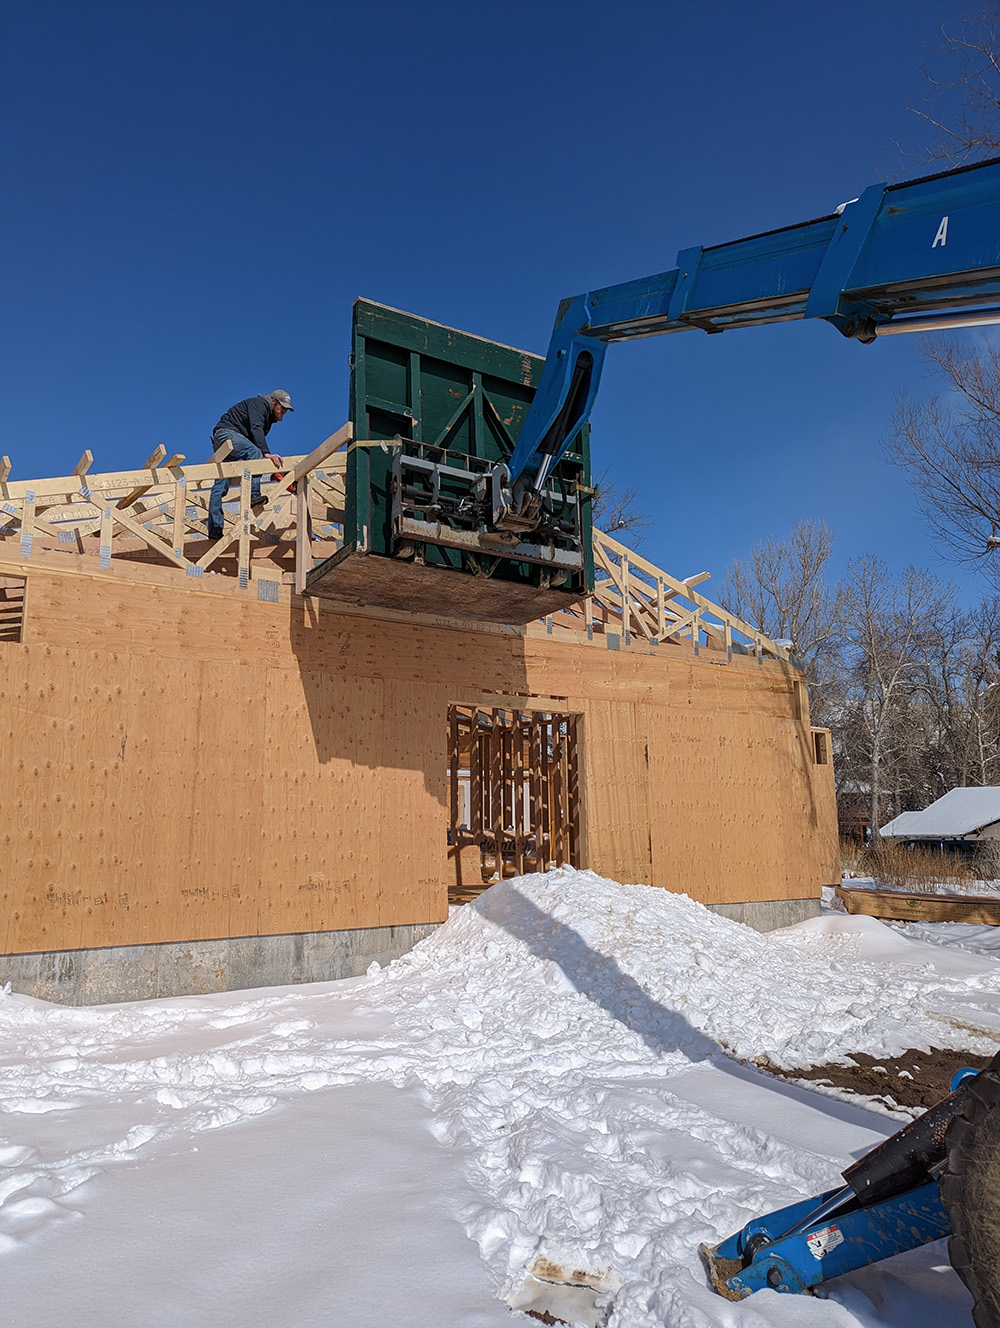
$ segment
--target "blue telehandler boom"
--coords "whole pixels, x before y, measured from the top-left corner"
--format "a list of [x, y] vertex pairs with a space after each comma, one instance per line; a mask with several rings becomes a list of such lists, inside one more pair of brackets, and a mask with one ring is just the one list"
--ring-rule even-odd
[[845, 336], [866, 343], [899, 333], [1000, 323], [1000, 158], [907, 182], [871, 186], [858, 198], [820, 218], [716, 246], [684, 249], [672, 270], [578, 295], [560, 302], [540, 384], [510, 460], [493, 468], [488, 524], [495, 530], [524, 533], [539, 526], [545, 480], [590, 417], [608, 343], [694, 329], [710, 333], [806, 318], [824, 318]]
[[428, 609], [504, 623], [527, 622], [579, 603], [592, 589], [593, 561], [587, 425], [609, 342], [696, 329], [710, 333], [815, 317], [862, 344], [893, 334], [1000, 322], [1000, 163], [999, 159], [904, 183], [876, 185], [824, 217], [712, 247], [683, 249], [674, 269], [562, 300], [540, 378], [515, 351], [363, 301], [356, 307], [352, 418], [360, 441], [348, 456], [344, 547], [309, 573], [309, 593], [406, 609]]
[[[581, 433], [591, 414], [608, 343], [695, 329], [711, 333], [815, 317], [862, 344], [900, 333], [1000, 324], [1000, 159], [905, 182], [874, 186], [826, 216], [712, 247], [683, 249], [674, 269], [562, 300], [540, 379], [520, 352], [365, 301], [356, 306], [352, 417], [360, 436], [347, 457], [348, 518], [343, 547], [308, 574], [307, 593], [381, 605], [513, 623], [579, 604], [591, 577], [589, 455]], [[1000, 1328], [1000, 1056], [970, 1084], [844, 1173], [845, 1185], [755, 1221], [704, 1254], [715, 1289], [735, 1300], [763, 1288], [804, 1292], [832, 1276], [953, 1231], [951, 1258], [977, 1297], [978, 1328]], [[492, 452], [479, 444], [493, 430], [499, 442]]]
[[[488, 527], [520, 536], [538, 529], [544, 517], [546, 481], [591, 415], [608, 343], [694, 329], [710, 333], [806, 318], [822, 318], [847, 337], [869, 345], [885, 335], [1000, 324], [1000, 159], [886, 186], [879, 183], [826, 216], [721, 245], [684, 249], [672, 270], [564, 299], [559, 308], [541, 379], [511, 457], [491, 471]], [[701, 1249], [714, 1289], [734, 1300], [764, 1288], [800, 1293], [811, 1291], [828, 1278], [949, 1234], [951, 1259], [974, 1295], [976, 1328], [1000, 1328], [1000, 1054], [989, 1067], [844, 1173], [845, 1185], [752, 1222], [718, 1246]]]

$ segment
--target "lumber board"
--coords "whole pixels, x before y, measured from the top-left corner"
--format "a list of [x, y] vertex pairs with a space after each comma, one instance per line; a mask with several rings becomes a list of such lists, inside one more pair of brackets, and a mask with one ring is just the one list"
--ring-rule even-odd
[[991, 899], [981, 896], [964, 896], [838, 886], [834, 892], [843, 902], [849, 913], [891, 920], [931, 922], [959, 922], [980, 925], [1000, 925], [1000, 899]]
[[176, 555], [173, 549], [161, 536], [146, 528], [139, 520], [135, 520], [122, 510], [111, 512], [111, 522], [123, 527], [154, 550], [178, 566], [187, 567], [187, 561], [181, 556]]
[[[288, 490], [312, 470], [323, 464], [327, 470], [339, 470], [346, 474], [347, 460], [346, 453], [342, 458], [333, 456], [353, 439], [353, 424], [348, 422], [307, 455], [296, 462], [293, 467], [278, 484], [274, 493], [275, 497]], [[284, 464], [288, 464], [294, 459], [286, 458]]]
[[[38, 499], [59, 498], [67, 501], [80, 494], [82, 485], [90, 492], [117, 499], [137, 487], [172, 487], [176, 480], [176, 474], [161, 467], [153, 469], [140, 468], [130, 471], [120, 471], [94, 475], [52, 477], [6, 483], [5, 497], [11, 499], [23, 498], [27, 491], [34, 490]], [[274, 462], [265, 459], [243, 462], [210, 462], [180, 467], [188, 482], [208, 482], [224, 477], [239, 479], [245, 466], [253, 475], [268, 476], [274, 474]], [[285, 458], [285, 464], [299, 467], [305, 458], [295, 456]]]
[[252, 519], [251, 504], [252, 487], [250, 472], [244, 468], [240, 489], [240, 507], [238, 523], [239, 536], [238, 545], [238, 577], [241, 587], [245, 589], [249, 579], [250, 540], [250, 531]]
[[305, 592], [308, 576], [312, 566], [310, 520], [309, 509], [308, 476], [303, 476], [297, 483], [295, 498], [295, 519], [296, 525], [295, 548], [295, 590], [300, 595]]
[[178, 561], [184, 560], [184, 544], [185, 532], [193, 523], [187, 516], [186, 510], [187, 502], [187, 486], [185, 477], [180, 475], [175, 493], [173, 506], [171, 538], [175, 557]]
[[[693, 586], [704, 576], [693, 577], [688, 581], [683, 581], [649, 562], [601, 532], [594, 530], [595, 556], [606, 567], [613, 565], [610, 553], [627, 560], [653, 577], [659, 579], [676, 594], [687, 599], [698, 608], [718, 619], [720, 624], [727, 621], [750, 640], [755, 640], [777, 658], [787, 661], [789, 652], [766, 637], [755, 628], [701, 595]], [[703, 622], [703, 628], [710, 625]]]
[[30, 557], [32, 553], [35, 523], [35, 511], [36, 501], [34, 492], [29, 489], [22, 504], [20, 515], [21, 541], [21, 553], [23, 557]]
[[20, 530], [23, 536], [33, 536], [36, 532], [48, 534], [53, 537], [58, 537], [58, 529], [40, 515], [38, 504], [32, 501], [24, 500], [20, 509], [2, 513], [4, 521], [10, 524], [10, 531]]
[[[144, 469], [154, 471], [163, 462], [166, 455], [166, 449], [161, 443], [153, 451], [145, 462]], [[150, 486], [141, 486], [132, 490], [121, 499], [117, 504], [121, 509], [129, 506], [146, 492]]]

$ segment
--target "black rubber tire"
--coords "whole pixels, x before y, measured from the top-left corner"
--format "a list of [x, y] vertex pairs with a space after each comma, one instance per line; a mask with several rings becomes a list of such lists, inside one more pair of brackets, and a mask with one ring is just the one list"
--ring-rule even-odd
[[970, 1081], [963, 1112], [952, 1121], [947, 1133], [947, 1169], [940, 1181], [941, 1196], [954, 1231], [948, 1243], [949, 1259], [975, 1300], [973, 1318], [976, 1328], [1000, 1328], [1000, 1053], [975, 1081]]

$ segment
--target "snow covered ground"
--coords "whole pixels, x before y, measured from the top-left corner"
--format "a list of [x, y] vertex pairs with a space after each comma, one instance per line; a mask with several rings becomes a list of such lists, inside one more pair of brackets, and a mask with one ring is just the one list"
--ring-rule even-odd
[[133, 1328], [312, 1328], [340, 1322], [410, 1328], [482, 1328], [531, 1321], [507, 1307], [530, 1296], [537, 1259], [590, 1272], [611, 1301], [610, 1328], [898, 1325], [907, 1328], [971, 1325], [970, 1300], [937, 1243], [830, 1284], [828, 1300], [784, 1297], [768, 1291], [733, 1305], [709, 1292], [696, 1248], [732, 1233], [749, 1218], [836, 1184], [841, 1169], [899, 1126], [885, 1113], [766, 1076], [730, 1057], [800, 1068], [862, 1050], [885, 1056], [936, 1045], [992, 1054], [1000, 1037], [1000, 964], [980, 937], [942, 945], [941, 934], [834, 914], [764, 937], [679, 896], [568, 870], [498, 885], [397, 963], [354, 981], [81, 1009], [57, 1007], [16, 994], [0, 995], [0, 1270], [0, 1324]]

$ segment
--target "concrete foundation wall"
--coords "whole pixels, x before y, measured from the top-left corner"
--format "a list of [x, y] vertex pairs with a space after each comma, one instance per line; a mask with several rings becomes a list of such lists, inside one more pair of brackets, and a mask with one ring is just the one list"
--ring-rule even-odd
[[0, 986], [9, 982], [13, 990], [41, 999], [69, 1005], [87, 1005], [332, 980], [363, 975], [374, 960], [383, 965], [405, 953], [436, 929], [437, 923], [363, 928], [349, 930], [44, 952], [0, 956]]
[[765, 901], [754, 901], [707, 905], [712, 911], [750, 927], [760, 932], [767, 932], [790, 926], [821, 915], [821, 902], [819, 898], [803, 898]]
[[[18, 954], [0, 956], [0, 986], [9, 982], [14, 990], [36, 998], [68, 1005], [88, 1005], [335, 980], [363, 975], [374, 960], [383, 965], [404, 954], [436, 929], [436, 923], [293, 934]], [[765, 933], [820, 915], [820, 900], [809, 898], [708, 905], [713, 911]]]

